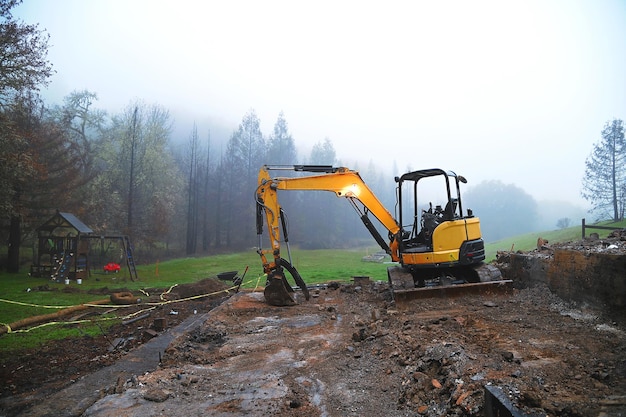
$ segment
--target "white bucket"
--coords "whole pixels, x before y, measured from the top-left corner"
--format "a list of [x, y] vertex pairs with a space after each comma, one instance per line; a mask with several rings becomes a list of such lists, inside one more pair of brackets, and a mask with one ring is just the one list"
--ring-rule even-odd
[[82, 279], [78, 278], [76, 281], [78, 285], [81, 285], [82, 283]]
[[67, 277], [65, 280], [65, 284], [68, 285], [69, 285], [70, 281]]

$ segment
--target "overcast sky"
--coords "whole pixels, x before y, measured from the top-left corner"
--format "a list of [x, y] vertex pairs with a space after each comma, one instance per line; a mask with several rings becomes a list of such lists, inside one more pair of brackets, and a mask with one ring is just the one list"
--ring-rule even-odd
[[519, 186], [539, 200], [564, 200], [587, 206], [580, 194], [584, 163], [606, 122], [614, 118], [626, 119], [626, 0], [424, 1], [287, 1], [25, 0], [13, 13], [27, 24], [37, 23], [51, 35], [49, 57], [57, 72], [44, 95], [49, 103], [58, 103], [73, 90], [89, 89], [100, 96], [96, 106], [117, 114], [136, 99], [168, 108], [176, 122], [176, 134], [187, 140], [195, 122], [201, 139], [210, 130], [228, 136], [251, 108], [257, 112], [264, 134], [269, 135], [280, 112], [284, 112], [290, 130], [305, 157], [313, 144], [329, 138], [345, 165], [372, 160], [380, 167], [397, 165], [398, 170], [438, 167], [457, 171], [474, 184], [489, 179]]

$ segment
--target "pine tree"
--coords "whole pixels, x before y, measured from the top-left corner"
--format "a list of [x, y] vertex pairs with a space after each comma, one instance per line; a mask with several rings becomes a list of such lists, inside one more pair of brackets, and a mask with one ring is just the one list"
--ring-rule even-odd
[[586, 167], [583, 183], [582, 197], [591, 202], [592, 206], [591, 210], [597, 214], [598, 220], [612, 217], [613, 221], [623, 220], [626, 201], [626, 145], [623, 120], [615, 119], [606, 123], [601, 133], [602, 138], [594, 147], [592, 152], [585, 162]]
[[257, 173], [259, 168], [265, 163], [267, 145], [260, 128], [260, 121], [254, 110], [250, 110], [243, 118], [237, 130], [233, 132], [227, 144], [226, 154], [222, 161], [222, 175], [224, 175], [222, 186], [222, 190], [225, 194], [221, 200], [225, 205], [223, 209], [224, 217], [222, 225], [226, 235], [226, 245], [231, 246], [248, 244], [253, 238], [255, 229], [253, 223], [254, 217], [249, 213], [254, 213], [254, 201], [252, 197], [256, 188]]
[[275, 124], [273, 133], [269, 139], [267, 159], [266, 163], [274, 165], [295, 165], [297, 162], [297, 154], [294, 140], [288, 129], [288, 126], [283, 113], [281, 112]]

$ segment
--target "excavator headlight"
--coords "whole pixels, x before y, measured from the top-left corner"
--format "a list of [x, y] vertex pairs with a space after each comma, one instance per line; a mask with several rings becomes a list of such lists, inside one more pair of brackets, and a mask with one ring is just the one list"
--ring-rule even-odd
[[358, 197], [360, 193], [360, 189], [358, 185], [355, 183], [352, 184], [352, 185], [343, 191], [343, 193], [345, 196], [349, 196]]

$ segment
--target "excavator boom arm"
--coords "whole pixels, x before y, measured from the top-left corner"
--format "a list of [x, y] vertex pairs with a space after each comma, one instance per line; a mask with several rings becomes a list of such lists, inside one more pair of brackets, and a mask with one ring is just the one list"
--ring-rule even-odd
[[[398, 223], [363, 180], [358, 172], [342, 167], [334, 167], [323, 165], [307, 165], [273, 166], [265, 165], [259, 170], [258, 185], [256, 192], [257, 210], [257, 232], [259, 239], [263, 232], [263, 212], [269, 235], [272, 255], [274, 262], [267, 260], [265, 256], [268, 251], [262, 251], [260, 241], [258, 251], [262, 258], [264, 269], [267, 274], [280, 265], [281, 226], [285, 234], [287, 233], [282, 222], [281, 208], [278, 198], [278, 190], [308, 190], [333, 192], [338, 197], [342, 197], [360, 202], [367, 211], [360, 216], [362, 221], [381, 247], [393, 257], [397, 259], [397, 243], [393, 239], [390, 245], [382, 238], [366, 214], [371, 213], [388, 231], [391, 236], [395, 236], [401, 231]], [[269, 171], [286, 170], [301, 172], [310, 172], [315, 174], [301, 177], [280, 177], [272, 178]]]
[[[297, 165], [293, 166], [266, 166], [260, 169], [256, 194], [257, 208], [257, 234], [262, 235], [262, 213], [265, 212], [265, 218], [270, 238], [270, 243], [275, 261], [278, 262], [280, 255], [280, 245], [281, 209], [277, 194], [278, 190], [313, 190], [334, 192], [336, 196], [359, 201], [367, 211], [377, 218], [383, 226], [387, 229], [391, 236], [395, 236], [400, 230], [400, 226], [394, 218], [365, 183], [357, 172], [343, 167]], [[301, 172], [311, 172], [316, 174], [300, 177], [279, 177], [273, 178], [269, 175], [271, 170], [289, 170]], [[393, 252], [378, 233], [367, 217], [363, 214], [362, 219], [370, 232], [381, 246], [389, 252]], [[269, 263], [264, 260], [265, 267]]]

